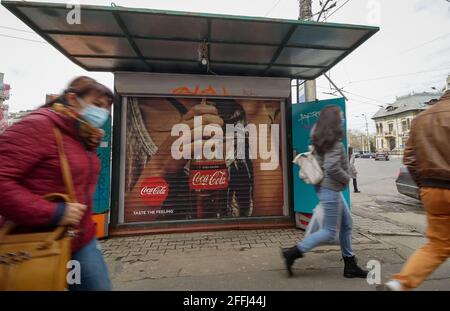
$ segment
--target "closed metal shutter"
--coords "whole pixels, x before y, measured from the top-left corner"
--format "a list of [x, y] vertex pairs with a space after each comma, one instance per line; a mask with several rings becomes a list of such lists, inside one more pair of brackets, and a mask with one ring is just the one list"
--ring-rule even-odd
[[[281, 151], [281, 118], [280, 101], [270, 100], [204, 98], [156, 97], [128, 97], [126, 111], [125, 174], [124, 223], [172, 220], [212, 219], [234, 217], [283, 216], [283, 173]], [[176, 124], [187, 123], [192, 125], [193, 119], [186, 120], [202, 101], [209, 106], [214, 106], [224, 123], [222, 130], [225, 139], [221, 140], [224, 152], [217, 151], [222, 157], [205, 160], [203, 152], [201, 161], [174, 158], [174, 143], [181, 140], [178, 131], [171, 137], [171, 131]], [[238, 136], [237, 132], [227, 131], [227, 125], [243, 129], [244, 136]], [[245, 149], [244, 156], [238, 153], [238, 143]], [[202, 125], [206, 125], [210, 116], [203, 116]], [[234, 152], [230, 151], [227, 144], [233, 144]]]

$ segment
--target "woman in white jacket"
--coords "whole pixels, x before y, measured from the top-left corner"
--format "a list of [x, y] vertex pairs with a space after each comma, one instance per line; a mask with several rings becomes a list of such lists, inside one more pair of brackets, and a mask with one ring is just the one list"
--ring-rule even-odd
[[353, 183], [354, 193], [360, 193], [359, 189], [358, 191], [357, 180], [357, 171], [355, 167], [355, 157], [353, 153], [353, 147], [350, 146], [348, 149], [349, 163], [349, 173], [352, 179], [353, 179]]

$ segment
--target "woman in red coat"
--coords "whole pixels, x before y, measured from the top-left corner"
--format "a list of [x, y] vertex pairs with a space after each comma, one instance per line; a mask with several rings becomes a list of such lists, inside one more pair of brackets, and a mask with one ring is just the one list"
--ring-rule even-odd
[[[3, 221], [8, 220], [13, 221], [17, 226], [35, 228], [61, 225], [74, 227], [76, 234], [72, 242], [72, 259], [79, 261], [81, 269], [80, 284], [69, 284], [69, 290], [112, 290], [107, 269], [95, 237], [95, 226], [91, 218], [94, 193], [100, 169], [99, 160], [96, 154], [96, 148], [103, 134], [101, 127], [109, 118], [113, 95], [107, 87], [88, 77], [79, 77], [73, 81], [60, 97], [31, 113], [0, 135], [0, 214]], [[46, 193], [66, 193], [62, 177], [59, 156], [53, 127], [58, 128], [62, 134], [63, 145], [69, 162], [78, 203], [52, 203], [42, 198]]]

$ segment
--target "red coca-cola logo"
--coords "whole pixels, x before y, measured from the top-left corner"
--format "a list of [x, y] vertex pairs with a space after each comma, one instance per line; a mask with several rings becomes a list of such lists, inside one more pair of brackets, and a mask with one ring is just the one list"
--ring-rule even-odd
[[145, 180], [141, 183], [140, 197], [150, 206], [161, 206], [166, 199], [169, 193], [169, 186], [163, 178], [159, 177], [152, 177]]
[[189, 184], [191, 189], [198, 190], [217, 190], [224, 189], [228, 188], [228, 171], [225, 169], [221, 169], [219, 170], [191, 170], [190, 175]]

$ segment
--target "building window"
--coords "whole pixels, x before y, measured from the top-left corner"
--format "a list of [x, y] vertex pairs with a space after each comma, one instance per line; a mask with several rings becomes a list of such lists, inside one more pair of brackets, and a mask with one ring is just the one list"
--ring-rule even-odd
[[394, 139], [390, 139], [389, 142], [389, 148], [391, 151], [395, 149], [396, 147], [396, 140]]
[[408, 130], [407, 126], [407, 122], [406, 120], [402, 120], [402, 132], [404, 133]]
[[380, 134], [384, 133], [383, 132], [383, 125], [384, 124], [380, 123]]
[[388, 125], [389, 129], [389, 133], [392, 133], [393, 131], [393, 123], [389, 123]]
[[407, 129], [410, 130], [411, 126], [409, 117], [407, 120]]

